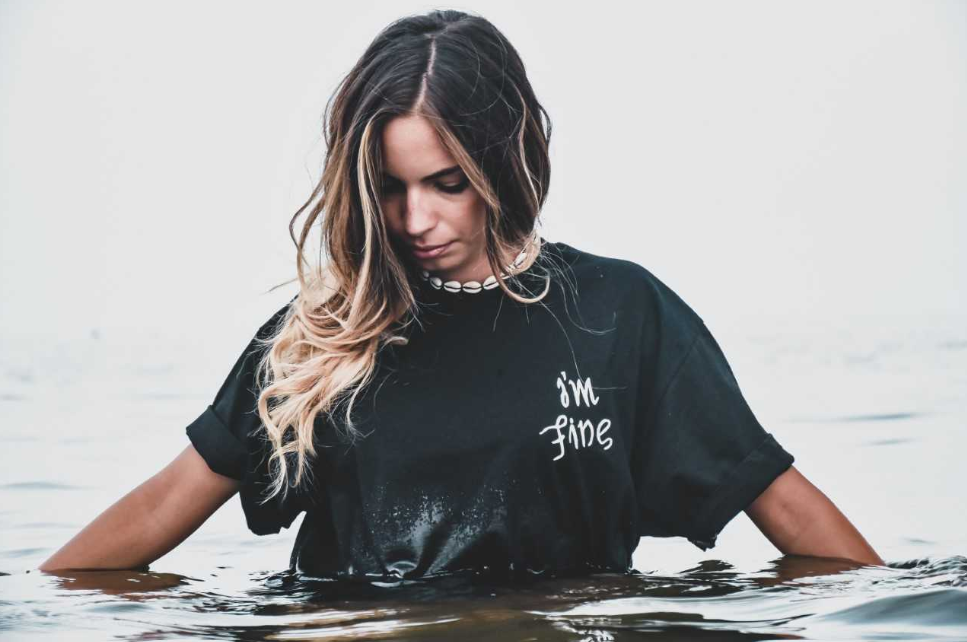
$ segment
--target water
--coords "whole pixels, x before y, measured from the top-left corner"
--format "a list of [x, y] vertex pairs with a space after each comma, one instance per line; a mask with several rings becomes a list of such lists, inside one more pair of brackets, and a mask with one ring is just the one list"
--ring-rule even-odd
[[515, 586], [459, 577], [391, 585], [337, 584], [284, 571], [300, 519], [278, 536], [256, 537], [248, 532], [235, 497], [184, 543], [143, 572], [123, 571], [39, 573], [36, 566], [111, 503], [165, 465], [188, 443], [183, 428], [207, 405], [239, 348], [233, 338], [220, 345], [189, 344], [183, 338], [86, 336], [48, 341], [26, 338], [0, 340], [0, 413], [5, 444], [0, 458], [0, 637], [4, 640], [204, 639], [569, 640], [691, 639], [804, 640], [967, 639], [967, 513], [960, 465], [967, 441], [967, 324], [951, 318], [922, 322], [851, 322], [847, 328], [810, 322], [773, 328], [711, 324], [757, 417], [797, 459], [796, 466], [841, 508], [888, 563], [885, 567], [862, 566], [845, 561], [780, 555], [743, 514], [727, 525], [714, 549], [704, 552], [679, 539], [643, 538], [634, 558], [639, 574], [532, 580]]

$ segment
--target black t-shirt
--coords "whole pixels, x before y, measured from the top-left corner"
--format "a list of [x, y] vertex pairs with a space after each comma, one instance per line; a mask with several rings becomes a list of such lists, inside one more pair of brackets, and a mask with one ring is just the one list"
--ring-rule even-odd
[[[593, 255], [560, 242], [543, 241], [544, 258], [515, 279], [536, 294], [543, 290], [547, 260], [564, 270], [551, 273], [551, 289], [541, 304], [519, 304], [498, 288], [473, 293], [436, 290], [427, 281], [413, 280], [425, 314], [407, 330], [410, 344], [388, 346], [380, 354], [374, 379], [357, 397], [353, 418], [364, 437], [350, 443], [340, 437], [329, 418], [316, 421], [317, 458], [313, 464], [313, 487], [261, 504], [261, 495], [269, 484], [268, 451], [255, 405], [255, 370], [260, 354], [254, 340], [243, 352], [211, 404], [186, 430], [191, 441], [213, 471], [242, 481], [240, 497], [249, 529], [259, 535], [276, 533], [306, 511], [290, 560], [290, 568], [321, 577], [428, 577], [465, 571], [562, 574], [630, 570], [632, 553], [641, 536], [684, 537], [703, 550], [714, 546], [719, 531], [795, 461], [759, 423], [745, 400], [722, 351], [701, 318], [683, 300], [644, 267], [630, 261]], [[284, 317], [288, 304], [262, 325], [255, 336], [265, 337]]]

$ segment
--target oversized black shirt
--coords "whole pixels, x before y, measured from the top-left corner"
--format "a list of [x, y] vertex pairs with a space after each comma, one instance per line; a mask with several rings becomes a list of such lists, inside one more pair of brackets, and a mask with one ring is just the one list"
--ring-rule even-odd
[[[357, 397], [353, 418], [364, 437], [349, 444], [326, 418], [315, 425], [319, 456], [313, 463], [314, 486], [261, 503], [269, 482], [268, 451], [257, 412], [255, 370], [260, 354], [254, 339], [243, 351], [212, 402], [186, 430], [191, 441], [213, 471], [242, 481], [239, 494], [249, 529], [257, 535], [277, 533], [306, 511], [291, 556], [289, 568], [320, 577], [412, 578], [463, 572], [518, 572], [555, 574], [630, 570], [632, 554], [641, 536], [684, 537], [703, 550], [714, 546], [719, 531], [795, 461], [754, 417], [716, 340], [697, 313], [647, 269], [631, 261], [593, 255], [563, 243], [544, 241], [544, 258], [516, 278], [534, 294], [543, 291], [547, 260], [563, 271], [551, 273], [551, 288], [541, 304], [521, 304], [498, 288], [475, 293], [440, 290], [415, 277], [422, 323], [408, 328], [409, 344], [389, 346], [380, 353], [373, 382]], [[288, 303], [259, 328], [255, 336], [266, 337], [284, 317]]]

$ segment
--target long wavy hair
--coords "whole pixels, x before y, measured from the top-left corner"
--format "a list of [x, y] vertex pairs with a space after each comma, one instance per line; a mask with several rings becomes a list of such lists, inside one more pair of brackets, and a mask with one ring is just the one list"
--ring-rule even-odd
[[[395, 116], [418, 115], [426, 118], [486, 205], [486, 250], [490, 266], [505, 294], [525, 304], [542, 300], [551, 283], [536, 298], [526, 298], [513, 291], [501, 275], [507, 258], [538, 238], [536, 228], [549, 186], [550, 118], [535, 96], [518, 53], [499, 30], [481, 16], [453, 10], [436, 10], [398, 19], [381, 31], [339, 85], [327, 104], [323, 120], [327, 150], [321, 179], [290, 221], [289, 231], [296, 248], [299, 291], [271, 335], [260, 340], [258, 411], [271, 452], [269, 459], [272, 480], [264, 501], [312, 479], [311, 458], [315, 458], [314, 428], [318, 415], [334, 419], [339, 408], [345, 408], [342, 420], [331, 423], [353, 440], [359, 435], [352, 421], [352, 406], [360, 391], [371, 382], [381, 348], [392, 343], [406, 343], [404, 329], [420, 317], [413, 276], [403, 259], [403, 248], [389, 232], [380, 208], [383, 127]], [[318, 263], [310, 264], [304, 252], [317, 221], [321, 232]], [[308, 213], [297, 239], [296, 220]]]

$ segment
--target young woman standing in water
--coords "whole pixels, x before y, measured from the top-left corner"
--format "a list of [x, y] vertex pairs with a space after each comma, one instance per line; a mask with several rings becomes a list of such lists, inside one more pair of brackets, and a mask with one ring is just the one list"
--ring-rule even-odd
[[[289, 566], [314, 577], [427, 578], [457, 573], [562, 574], [628, 570], [640, 536], [685, 537], [705, 551], [727, 523], [743, 509], [780, 552], [884, 563], [842, 513], [793, 466], [793, 457], [756, 421], [723, 354], [699, 315], [643, 266], [542, 239], [536, 229], [549, 186], [550, 118], [536, 98], [514, 47], [484, 18], [451, 10], [397, 20], [380, 33], [339, 87], [326, 111], [327, 158], [321, 181], [294, 219], [309, 213], [296, 243], [299, 293], [262, 324], [225, 379], [213, 402], [186, 429], [191, 443], [171, 464], [105, 511], [42, 565], [40, 570], [142, 568], [178, 545], [238, 491], [249, 528], [256, 534], [277, 533], [305, 511]], [[310, 266], [303, 250], [317, 223], [328, 262]]]

